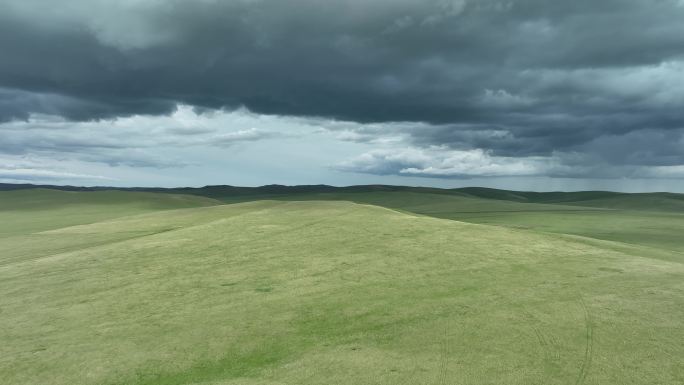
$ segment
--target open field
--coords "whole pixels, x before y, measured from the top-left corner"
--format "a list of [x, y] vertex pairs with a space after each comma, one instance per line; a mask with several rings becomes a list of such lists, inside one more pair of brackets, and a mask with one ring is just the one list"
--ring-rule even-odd
[[213, 205], [219, 203], [211, 198], [172, 194], [161, 194], [141, 192], [129, 192], [125, 194], [115, 191], [106, 191], [83, 193], [42, 189], [6, 191], [0, 193], [0, 210], [2, 217], [0, 224], [0, 236], [16, 234], [23, 234], [43, 230], [98, 221], [106, 219], [154, 211]]
[[684, 384], [684, 236], [684, 214], [676, 209], [678, 195], [656, 207], [651, 197], [595, 197], [584, 206], [573, 199], [533, 200], [514, 193], [496, 200], [463, 192], [416, 191], [304, 192], [293, 194], [263, 194], [194, 196], [146, 192], [0, 191], [0, 384], [208, 385], [268, 384]]
[[[240, 202], [258, 199], [301, 200], [341, 200], [381, 206], [409, 213], [473, 223], [498, 225], [544, 232], [567, 234], [676, 251], [684, 253], [684, 200], [679, 194], [668, 194], [675, 198], [656, 194], [576, 193], [547, 193], [530, 200], [514, 200], [484, 199], [478, 196], [414, 191], [394, 191], [390, 192], [364, 192], [284, 194], [245, 196], [227, 195], [214, 198], [228, 202]], [[490, 191], [485, 190], [489, 194], [480, 194], [486, 196], [519, 198], [517, 194], [503, 195], [498, 189], [496, 196]]]

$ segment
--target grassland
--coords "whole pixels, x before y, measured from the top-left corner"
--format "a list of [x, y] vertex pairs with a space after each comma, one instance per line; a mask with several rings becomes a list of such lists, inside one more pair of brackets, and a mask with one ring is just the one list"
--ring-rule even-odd
[[[542, 232], [571, 235], [651, 247], [684, 253], [684, 201], [679, 195], [670, 194], [676, 198], [656, 194], [578, 193], [535, 195], [530, 200], [516, 194], [503, 194], [495, 189], [496, 194], [484, 189], [487, 194], [479, 194], [489, 198], [472, 195], [409, 191], [282, 194], [264, 195], [236, 195], [215, 196], [226, 202], [242, 202], [263, 199], [274, 199], [290, 201], [305, 200], [340, 200], [381, 206], [408, 213], [480, 224], [496, 225]], [[678, 254], [665, 254], [664, 258], [674, 258], [684, 262], [684, 258]], [[491, 199], [508, 197], [511, 200]], [[655, 252], [650, 255], [661, 255]]]
[[29, 233], [41, 230], [46, 230], [124, 216], [162, 210], [215, 205], [221, 203], [210, 198], [175, 194], [165, 194], [141, 192], [128, 192], [124, 194], [117, 191], [104, 191], [84, 193], [43, 189], [31, 189], [0, 192], [0, 210], [2, 217], [0, 224], [0, 236]]
[[682, 213], [648, 210], [648, 203], [631, 209], [578, 204], [572, 201], [540, 203], [522, 199], [493, 199], [464, 194], [407, 191], [277, 194], [264, 201], [259, 195], [206, 197], [134, 192], [66, 192], [19, 190], [0, 194], [0, 384], [208, 385], [257, 384], [684, 384], [684, 268], [681, 241]]

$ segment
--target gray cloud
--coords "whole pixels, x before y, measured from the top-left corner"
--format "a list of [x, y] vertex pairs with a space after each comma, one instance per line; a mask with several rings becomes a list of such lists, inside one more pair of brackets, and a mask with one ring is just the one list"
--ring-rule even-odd
[[450, 150], [443, 148], [417, 149], [413, 148], [386, 150], [374, 150], [337, 164], [332, 168], [340, 171], [380, 175], [415, 176], [433, 178], [464, 179], [499, 177], [538, 177], [545, 176], [555, 178], [591, 178], [612, 179], [619, 178], [660, 179], [684, 179], [684, 166], [679, 165], [667, 166], [613, 165], [601, 163], [595, 159], [587, 159], [586, 155], [574, 153], [559, 153], [542, 157], [506, 157], [496, 156], [489, 152], [477, 149], [473, 150]]
[[102, 181], [112, 180], [103, 176], [90, 175], [66, 172], [59, 172], [50, 170], [32, 169], [16, 169], [8, 170], [0, 168], [0, 180], [18, 182], [54, 181], [71, 180]]
[[167, 155], [180, 149], [195, 148], [217, 148], [224, 149], [246, 143], [282, 137], [287, 135], [265, 128], [243, 127], [252, 124], [264, 124], [246, 111], [215, 111], [210, 114], [199, 114], [188, 106], [179, 106], [172, 115], [159, 117], [149, 116], [140, 116], [110, 120], [73, 122], [52, 116], [35, 116], [25, 121], [17, 121], [0, 124], [0, 154], [20, 156], [29, 155], [37, 155], [63, 160], [74, 160], [118, 166], [163, 168], [182, 167], [193, 164], [194, 162]]
[[205, 139], [200, 143], [212, 146], [218, 146], [220, 147], [231, 146], [237, 143], [246, 142], [250, 142], [273, 138], [282, 137], [283, 134], [275, 132], [265, 131], [254, 128], [225, 133], [216, 135]]
[[56, 168], [51, 168], [43, 163], [29, 160], [23, 160], [19, 162], [8, 162], [7, 159], [0, 159], [0, 180], [4, 182], [40, 182], [45, 181], [52, 182], [68, 180], [77, 181], [112, 181], [113, 179], [104, 176], [80, 173], [76, 173]]
[[[255, 113], [328, 118], [368, 124], [364, 127], [329, 124], [345, 140], [379, 145], [399, 138], [410, 148], [427, 151], [435, 145], [450, 151], [479, 151], [495, 158], [527, 162], [531, 159], [556, 159], [574, 171], [541, 170], [549, 175], [604, 175], [629, 176], [640, 167], [670, 167], [684, 164], [684, 18], [684, 6], [680, 0], [581, 0], [564, 2], [540, 0], [354, 0], [326, 2], [312, 0], [198, 1], [109, 1], [64, 0], [58, 8], [49, 0], [4, 0], [0, 7], [0, 121], [27, 120], [33, 114], [53, 114], [75, 122], [140, 114], [163, 115], [173, 113], [179, 103], [194, 106], [198, 111], [245, 106]], [[180, 127], [167, 130], [162, 141], [224, 145], [272, 137], [274, 133], [219, 134], [202, 127]], [[45, 146], [58, 146], [66, 151], [81, 152], [81, 139], [61, 137], [47, 142], [39, 140], [0, 143], [5, 152], [43, 151]], [[91, 142], [90, 148], [142, 147], [107, 137]]]

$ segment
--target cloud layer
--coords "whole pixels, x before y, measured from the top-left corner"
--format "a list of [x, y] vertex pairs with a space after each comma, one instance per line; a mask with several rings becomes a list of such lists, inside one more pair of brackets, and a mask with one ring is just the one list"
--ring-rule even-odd
[[[307, 128], [312, 120], [344, 141], [374, 146], [358, 158], [329, 161], [339, 169], [366, 173], [444, 177], [539, 175], [563, 177], [613, 178], [658, 175], [679, 179], [684, 158], [684, 5], [681, 0], [581, 0], [564, 2], [540, 0], [397, 0], [362, 1], [272, 0], [199, 1], [165, 0], [64, 0], [57, 8], [50, 0], [6, 0], [0, 3], [0, 97], [0, 152], [13, 155], [54, 152], [96, 162], [134, 166], [179, 166], [189, 162], [142, 151], [161, 142], [170, 146], [229, 146], [233, 143], [269, 139], [288, 134], [284, 128], [266, 132], [240, 127], [222, 131], [196, 123], [188, 127], [163, 119], [127, 127], [112, 123], [112, 132], [96, 133], [86, 127], [92, 120], [174, 115], [178, 105], [202, 111], [242, 109], [251, 113], [300, 118]], [[40, 117], [60, 117], [64, 130], [41, 126]], [[397, 150], [405, 160], [395, 160]]]

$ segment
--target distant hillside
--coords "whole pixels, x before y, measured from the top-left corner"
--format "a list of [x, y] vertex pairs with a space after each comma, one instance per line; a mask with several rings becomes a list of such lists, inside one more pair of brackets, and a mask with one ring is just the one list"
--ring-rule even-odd
[[98, 186], [91, 187], [23, 184], [6, 184], [0, 183], [0, 191], [4, 191], [41, 188], [65, 191], [93, 191], [112, 190], [158, 192], [180, 192], [208, 196], [212, 195], [222, 197], [252, 195], [280, 195], [284, 194], [358, 192], [407, 191], [454, 194], [457, 190], [423, 187], [417, 187], [382, 185], [364, 185], [340, 187], [325, 185], [303, 185], [289, 186], [273, 184], [256, 187], [242, 187], [226, 185], [211, 185], [197, 188], [193, 187], [162, 188], [154, 187], [120, 187]]
[[[0, 184], [0, 191], [42, 188], [65, 191], [96, 191], [111, 190], [166, 193], [201, 196], [227, 202], [246, 201], [258, 199], [293, 199], [299, 197], [312, 200], [312, 195], [317, 195], [319, 199], [328, 199], [337, 194], [360, 194], [390, 192], [397, 192], [427, 194], [434, 198], [438, 195], [443, 195], [522, 203], [546, 204], [627, 210], [674, 212], [684, 212], [684, 194], [670, 193], [622, 193], [606, 191], [546, 192], [513, 191], [478, 187], [472, 187], [451, 189], [382, 185], [364, 185], [341, 187], [325, 185], [300, 185], [296, 186], [268, 185], [257, 187], [241, 187], [225, 185], [208, 186], [197, 188], [190, 187], [168, 188], [133, 188], [58, 186], [23, 184]], [[346, 195], [340, 198], [354, 198]]]
[[0, 237], [22, 232], [26, 228], [38, 228], [42, 231], [65, 226], [77, 225], [126, 216], [166, 210], [212, 206], [222, 203], [206, 197], [187, 195], [131, 191], [127, 192], [119, 191], [65, 191], [39, 187], [28, 190], [8, 189], [0, 193]]
[[514, 191], [476, 187], [465, 188], [455, 189], [456, 191], [473, 196], [482, 198], [533, 203], [558, 203], [575, 202], [593, 199], [609, 198], [631, 194], [603, 191], [558, 192], [536, 192]]
[[655, 211], [684, 211], [684, 194], [660, 192], [656, 193], [623, 193], [604, 191], [558, 192], [527, 192], [480, 188], [463, 188], [455, 190], [476, 197], [488, 199], [505, 200], [526, 203], [560, 204], [613, 209]]
[[[205, 197], [176, 194], [163, 194], [147, 192], [130, 191], [125, 194], [119, 191], [106, 190], [100, 191], [68, 191], [42, 188], [33, 188], [29, 191], [10, 190], [0, 192], [0, 208], [5, 210], [46, 209], [68, 205], [110, 205], [133, 204], [153, 210], [161, 210], [214, 205], [221, 202]], [[76, 192], [84, 192], [87, 194], [73, 194]]]

